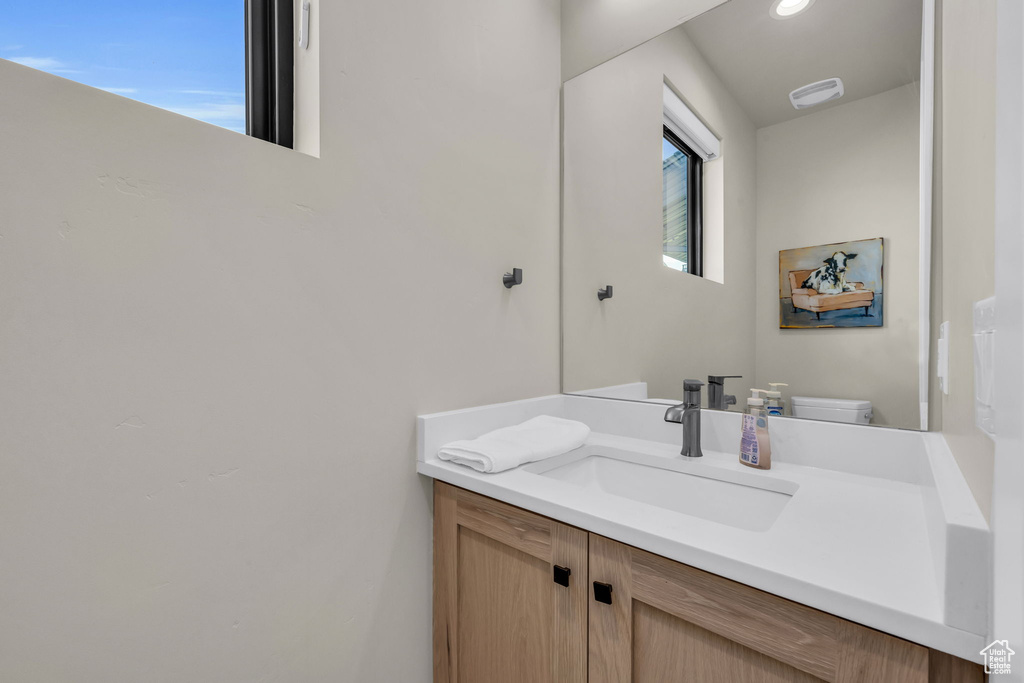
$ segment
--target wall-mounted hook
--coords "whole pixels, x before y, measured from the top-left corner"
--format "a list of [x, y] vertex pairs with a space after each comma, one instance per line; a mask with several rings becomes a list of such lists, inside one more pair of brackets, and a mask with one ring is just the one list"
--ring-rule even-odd
[[604, 288], [598, 290], [597, 295], [599, 302], [613, 297], [613, 288], [610, 284]]
[[513, 286], [522, 284], [522, 269], [514, 267], [512, 273], [505, 273], [503, 277], [503, 283], [506, 288], [512, 288]]

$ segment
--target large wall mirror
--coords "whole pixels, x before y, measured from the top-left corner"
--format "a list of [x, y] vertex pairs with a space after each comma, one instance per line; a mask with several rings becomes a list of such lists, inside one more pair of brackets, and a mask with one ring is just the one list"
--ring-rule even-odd
[[[742, 411], [752, 388], [780, 390], [789, 415], [914, 429], [927, 428], [927, 380], [929, 328], [933, 0], [730, 0], [564, 83], [563, 320], [563, 391], [626, 399], [679, 402], [684, 379], [735, 376], [713, 387], [714, 407]], [[719, 402], [718, 394], [737, 396], [735, 406]]]

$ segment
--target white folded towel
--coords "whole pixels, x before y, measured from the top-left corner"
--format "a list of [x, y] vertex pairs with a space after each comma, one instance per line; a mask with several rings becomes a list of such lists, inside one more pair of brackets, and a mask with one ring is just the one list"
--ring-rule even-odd
[[455, 441], [442, 446], [438, 452], [438, 458], [471, 467], [479, 472], [499, 472], [516, 467], [524, 463], [536, 461], [562, 454], [578, 447], [583, 444], [590, 432], [590, 428], [581, 422], [543, 415], [526, 421], [518, 425], [492, 431], [476, 439]]

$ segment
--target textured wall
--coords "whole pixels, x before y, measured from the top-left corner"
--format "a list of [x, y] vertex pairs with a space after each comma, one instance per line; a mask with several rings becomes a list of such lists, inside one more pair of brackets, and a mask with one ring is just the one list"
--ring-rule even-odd
[[[325, 2], [320, 15], [321, 158], [316, 159], [0, 60], [0, 181], [3, 219], [0, 228], [0, 415], [0, 679], [13, 682], [210, 681], [430, 681], [430, 485], [414, 473], [415, 414], [558, 392], [559, 3], [555, 0], [447, 0], [440, 2]], [[525, 283], [509, 292], [500, 276], [515, 265], [524, 269]]]

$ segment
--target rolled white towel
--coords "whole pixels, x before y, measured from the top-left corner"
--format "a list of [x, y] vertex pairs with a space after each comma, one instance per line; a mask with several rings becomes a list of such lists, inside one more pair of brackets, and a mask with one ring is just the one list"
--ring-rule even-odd
[[582, 445], [590, 432], [590, 428], [581, 422], [543, 415], [514, 426], [503, 428], [487, 433], [476, 439], [455, 441], [442, 446], [438, 452], [438, 458], [471, 467], [479, 472], [499, 472], [516, 467], [524, 463], [537, 461], [565, 453]]

